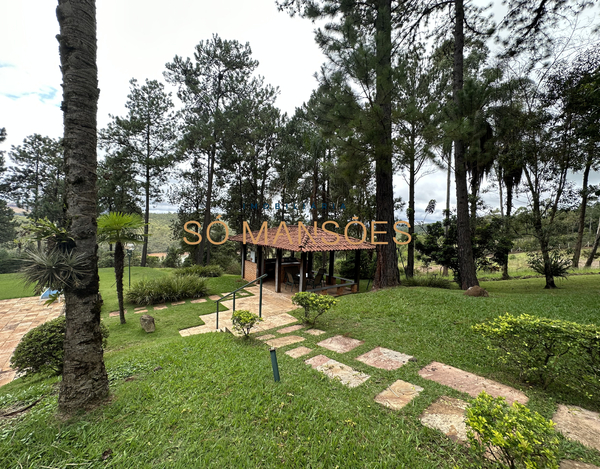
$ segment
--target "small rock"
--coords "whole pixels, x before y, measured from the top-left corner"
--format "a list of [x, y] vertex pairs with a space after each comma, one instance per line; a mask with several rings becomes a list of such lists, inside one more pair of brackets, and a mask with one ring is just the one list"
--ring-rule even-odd
[[154, 372], [164, 369], [160, 366], [158, 366], [154, 368], [153, 370]]
[[140, 317], [140, 323], [142, 328], [148, 333], [154, 332], [155, 330], [155, 324], [153, 316], [147, 315], [146, 314]]
[[417, 362], [417, 359], [414, 357], [412, 357], [408, 359], [408, 361], [415, 362]]
[[464, 292], [465, 297], [466, 296], [477, 297], [489, 297], [489, 293], [484, 289], [479, 286], [472, 286]]

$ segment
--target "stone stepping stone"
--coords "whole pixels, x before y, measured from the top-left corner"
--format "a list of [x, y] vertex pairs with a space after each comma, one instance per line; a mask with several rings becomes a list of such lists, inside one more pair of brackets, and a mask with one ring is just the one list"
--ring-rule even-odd
[[420, 418], [421, 423], [425, 426], [440, 431], [455, 442], [465, 443], [468, 441], [467, 436], [467, 430], [465, 420], [465, 413], [468, 403], [462, 400], [445, 396], [442, 396], [430, 405], [423, 413]]
[[146, 309], [142, 309], [144, 310], [134, 311], [134, 315], [135, 314], [147, 313], [149, 311]]
[[292, 325], [294, 326], [289, 326], [284, 328], [277, 331], [276, 332], [280, 334], [285, 334], [299, 330], [304, 328], [306, 326], [300, 325]]
[[300, 342], [305, 340], [305, 338], [300, 336], [290, 335], [292, 336], [279, 337], [279, 338], [267, 340], [266, 343], [272, 347], [278, 348], [293, 344], [294, 343]]
[[196, 299], [191, 301], [192, 304], [196, 304], [205, 302], [208, 300], [205, 298], [199, 298], [201, 299]]
[[575, 406], [568, 406], [560, 404], [552, 419], [556, 426], [555, 428], [563, 433], [567, 438], [578, 441], [584, 445], [600, 451], [600, 414]]
[[289, 314], [285, 313], [281, 313], [273, 316], [265, 317], [263, 315], [263, 321], [258, 323], [254, 328], [257, 331], [266, 331], [275, 328], [284, 326], [292, 323], [297, 322], [297, 319]]
[[[120, 315], [119, 311], [114, 311], [109, 313], [109, 317], [119, 317]], [[127, 310], [124, 310], [125, 315], [127, 312]]]
[[172, 302], [171, 305], [172, 306], [182, 305], [185, 304], [185, 301], [181, 301], [179, 302]]
[[269, 339], [275, 338], [276, 336], [272, 334], [267, 334], [259, 337], [255, 337], [259, 340], [265, 341]]
[[304, 331], [305, 333], [316, 336], [320, 335], [325, 334], [325, 331], [317, 329], [311, 329]]
[[348, 352], [361, 345], [365, 342], [361, 341], [340, 335], [332, 337], [317, 343], [317, 345], [338, 353], [344, 353]]
[[284, 353], [288, 355], [293, 358], [298, 358], [305, 355], [311, 353], [312, 349], [302, 346], [295, 348]]
[[483, 391], [494, 397], [504, 397], [510, 406], [515, 401], [525, 405], [528, 401], [528, 397], [524, 393], [513, 388], [499, 383], [439, 362], [433, 362], [428, 365], [419, 371], [419, 375], [425, 379], [429, 379], [457, 390], [468, 394], [475, 398]]
[[409, 403], [413, 398], [417, 397], [423, 388], [401, 380], [397, 380], [382, 392], [376, 396], [374, 400], [376, 402], [394, 410], [399, 410]]
[[214, 301], [215, 301], [221, 298], [221, 296], [219, 295], [212, 295], [208, 296], [208, 298]]
[[600, 469], [596, 466], [591, 464], [575, 461], [567, 460], [563, 460], [560, 464], [560, 468], [558, 469]]
[[167, 309], [168, 307], [165, 305], [160, 305], [158, 306], [154, 306], [154, 311]]
[[338, 362], [323, 355], [318, 355], [305, 361], [305, 363], [311, 365], [313, 369], [315, 369], [323, 373], [330, 378], [339, 380], [342, 384], [352, 388], [356, 387], [365, 382], [371, 376], [360, 372], [359, 372], [344, 364]]
[[376, 347], [376, 348], [356, 358], [356, 360], [360, 361], [370, 366], [386, 370], [396, 370], [408, 362], [413, 357], [399, 352], [381, 347]]
[[134, 311], [138, 311], [140, 310], [147, 309], [147, 307], [145, 306], [141, 307], [138, 307], [134, 308]]

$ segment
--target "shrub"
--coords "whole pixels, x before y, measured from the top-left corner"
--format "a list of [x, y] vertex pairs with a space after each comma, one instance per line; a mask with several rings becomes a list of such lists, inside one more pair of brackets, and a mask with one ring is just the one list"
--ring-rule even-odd
[[539, 383], [545, 388], [558, 378], [563, 378], [566, 385], [574, 388], [578, 387], [590, 397], [589, 389], [600, 389], [600, 327], [593, 325], [583, 325], [567, 321], [536, 317], [524, 314], [516, 317], [507, 313], [487, 323], [473, 325], [472, 329], [490, 340], [493, 347], [504, 352], [499, 358], [502, 362], [518, 367], [521, 376]]
[[466, 424], [468, 429], [467, 433], [471, 450], [478, 456], [483, 459], [486, 452], [504, 467], [515, 468], [559, 468], [559, 441], [552, 421], [547, 420], [539, 414], [516, 402], [510, 407], [503, 397], [494, 398], [483, 391], [471, 404], [466, 411]]
[[232, 315], [233, 328], [239, 332], [243, 332], [246, 339], [249, 335], [250, 329], [255, 326], [259, 322], [264, 320], [256, 315], [247, 310], [235, 310]]
[[449, 289], [453, 286], [448, 279], [444, 278], [429, 276], [414, 276], [402, 280], [402, 285], [409, 287], [427, 287]]
[[179, 276], [192, 275], [200, 277], [218, 277], [222, 276], [224, 272], [222, 268], [218, 265], [208, 265], [204, 266], [198, 265], [194, 265], [189, 267], [185, 267], [174, 271], [174, 275]]
[[[568, 270], [571, 266], [571, 260], [566, 252], [556, 249], [549, 252], [550, 264], [550, 272], [553, 277], [559, 277], [566, 278], [568, 274]], [[545, 265], [541, 252], [531, 252], [527, 254], [528, 258], [527, 263], [532, 270], [541, 275], [545, 275]]]
[[[361, 251], [361, 252], [360, 257], [360, 278], [365, 279], [372, 278], [375, 268], [376, 260], [374, 255], [371, 260], [367, 251]], [[349, 259], [341, 261], [339, 265], [339, 275], [345, 278], [354, 279], [355, 273], [355, 254], [354, 252], [350, 254]]]
[[303, 307], [305, 311], [305, 315], [302, 322], [313, 324], [316, 322], [317, 318], [326, 312], [338, 303], [338, 300], [327, 295], [323, 295], [305, 292], [299, 292], [292, 296], [292, 300], [293, 304]]
[[[106, 251], [99, 254], [98, 263], [98, 268], [114, 268], [114, 251]], [[127, 258], [126, 260], [126, 266], [127, 264]]]
[[176, 276], [169, 275], [154, 279], [149, 280], [145, 279], [135, 283], [126, 294], [127, 301], [139, 305], [148, 305], [191, 298], [198, 298], [206, 295], [208, 291], [207, 279], [198, 277], [192, 275]]
[[[64, 343], [64, 338], [66, 326], [66, 321], [65, 317], [60, 317], [38, 326], [25, 334], [16, 348], [10, 360], [11, 366], [20, 372], [27, 375], [42, 372], [50, 373], [61, 376], [63, 367]], [[100, 324], [101, 332], [103, 340], [103, 347], [106, 347], [107, 339], [109, 336], [109, 330], [104, 324]]]

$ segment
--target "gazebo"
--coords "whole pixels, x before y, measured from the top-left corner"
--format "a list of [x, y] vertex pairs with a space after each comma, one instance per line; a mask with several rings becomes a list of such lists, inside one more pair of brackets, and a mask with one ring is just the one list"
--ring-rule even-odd
[[[241, 242], [241, 261], [242, 277], [249, 282], [265, 274], [273, 275], [275, 280], [275, 292], [281, 292], [281, 285], [286, 269], [294, 267], [299, 268], [299, 291], [321, 291], [325, 293], [327, 289], [336, 284], [338, 279], [343, 283], [350, 284], [352, 293], [359, 291], [360, 263], [360, 252], [364, 250], [376, 250], [376, 245], [359, 239], [325, 230], [314, 226], [294, 225], [289, 226], [282, 224], [278, 227], [247, 232], [233, 236], [229, 240]], [[329, 252], [329, 260], [328, 273], [326, 277], [326, 287], [307, 289], [307, 274], [312, 272], [313, 256], [314, 252]], [[334, 276], [334, 251], [354, 251], [356, 257], [354, 279], [346, 279]], [[266, 248], [275, 249], [275, 259], [268, 259], [265, 254]], [[300, 259], [293, 257], [283, 257], [284, 250], [294, 253], [300, 252]], [[248, 245], [252, 246], [253, 251], [250, 259], [248, 259]]]

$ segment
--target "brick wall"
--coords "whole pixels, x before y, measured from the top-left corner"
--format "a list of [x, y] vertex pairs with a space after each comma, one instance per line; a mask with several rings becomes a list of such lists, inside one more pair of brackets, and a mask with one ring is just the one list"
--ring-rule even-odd
[[245, 260], [245, 270], [244, 279], [249, 282], [255, 280], [257, 277], [257, 263], [247, 260]]

